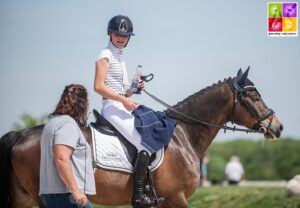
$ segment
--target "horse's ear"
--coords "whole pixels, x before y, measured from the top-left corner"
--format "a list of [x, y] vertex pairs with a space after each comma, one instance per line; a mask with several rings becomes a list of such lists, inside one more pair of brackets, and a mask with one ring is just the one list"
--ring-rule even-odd
[[248, 77], [248, 73], [250, 69], [250, 67], [249, 65], [245, 72], [245, 74], [246, 72]]
[[250, 67], [249, 65], [247, 69], [239, 78], [238, 76], [238, 82], [241, 86], [242, 85], [246, 82], [248, 75]]
[[250, 68], [250, 66], [248, 66], [248, 67], [244, 73], [243, 76], [245, 77], [245, 81], [247, 79]]
[[243, 73], [241, 68], [240, 68], [237, 74], [238, 79]]

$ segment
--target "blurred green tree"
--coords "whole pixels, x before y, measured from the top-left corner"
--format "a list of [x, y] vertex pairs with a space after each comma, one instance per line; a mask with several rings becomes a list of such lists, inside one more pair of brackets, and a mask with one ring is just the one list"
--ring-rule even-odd
[[231, 155], [238, 155], [244, 167], [246, 180], [286, 180], [290, 179], [295, 175], [300, 173], [300, 160], [299, 156], [300, 144], [300, 140], [286, 138], [282, 138], [277, 140], [265, 140], [257, 141], [241, 139], [227, 142], [218, 143], [216, 142], [210, 145], [208, 151], [210, 160], [208, 164], [208, 179], [214, 182], [222, 182], [225, 178], [224, 172], [225, 166]]
[[221, 183], [224, 179], [224, 171], [226, 163], [226, 161], [222, 155], [221, 155], [214, 154], [209, 156], [209, 162], [207, 166], [208, 170], [209, 170], [208, 175], [209, 180], [214, 184]]
[[23, 130], [21, 129], [31, 128], [38, 125], [43, 124], [46, 120], [47, 119], [47, 115], [42, 115], [40, 118], [36, 118], [27, 113], [23, 113], [20, 117], [20, 121], [14, 123], [12, 129], [15, 130]]

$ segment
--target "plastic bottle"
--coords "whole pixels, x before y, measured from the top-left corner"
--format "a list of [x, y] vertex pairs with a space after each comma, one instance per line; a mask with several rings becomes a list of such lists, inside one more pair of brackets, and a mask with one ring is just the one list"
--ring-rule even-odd
[[142, 71], [141, 68], [142, 70], [142, 65], [138, 65], [131, 84], [130, 89], [133, 93], [136, 93], [138, 90], [138, 85], [141, 80]]

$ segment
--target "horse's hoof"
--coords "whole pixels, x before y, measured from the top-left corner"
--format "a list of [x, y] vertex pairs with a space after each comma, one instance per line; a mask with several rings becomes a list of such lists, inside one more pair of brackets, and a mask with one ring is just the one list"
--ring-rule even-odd
[[156, 201], [155, 199], [155, 205], [158, 206], [159, 205], [160, 206], [165, 199], [164, 197], [159, 197], [159, 199], [158, 197]]
[[132, 204], [133, 208], [150, 208], [156, 205], [157, 205], [157, 201], [156, 200], [149, 197], [145, 195], [144, 194], [141, 198], [132, 200]]

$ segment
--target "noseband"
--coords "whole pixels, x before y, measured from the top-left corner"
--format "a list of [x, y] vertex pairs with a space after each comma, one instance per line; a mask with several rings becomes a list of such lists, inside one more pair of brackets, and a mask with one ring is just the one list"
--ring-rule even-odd
[[[250, 113], [253, 116], [257, 119], [257, 123], [252, 127], [252, 129], [257, 130], [261, 133], [266, 133], [270, 131], [271, 123], [272, 125], [274, 111], [273, 110], [268, 108], [268, 110], [262, 115], [260, 115], [253, 105], [248, 101], [247, 100], [245, 95], [247, 91], [252, 91], [254, 90], [260, 95], [256, 88], [252, 85], [244, 86], [242, 89], [239, 85], [237, 81], [237, 78], [234, 78], [232, 84], [235, 96], [234, 97], [233, 107], [232, 112], [232, 116], [231, 123], [234, 123], [235, 111], [238, 100], [242, 105], [246, 106], [245, 107]], [[272, 116], [268, 125], [267, 128], [263, 127], [260, 126], [261, 122], [267, 119], [270, 116]]]

